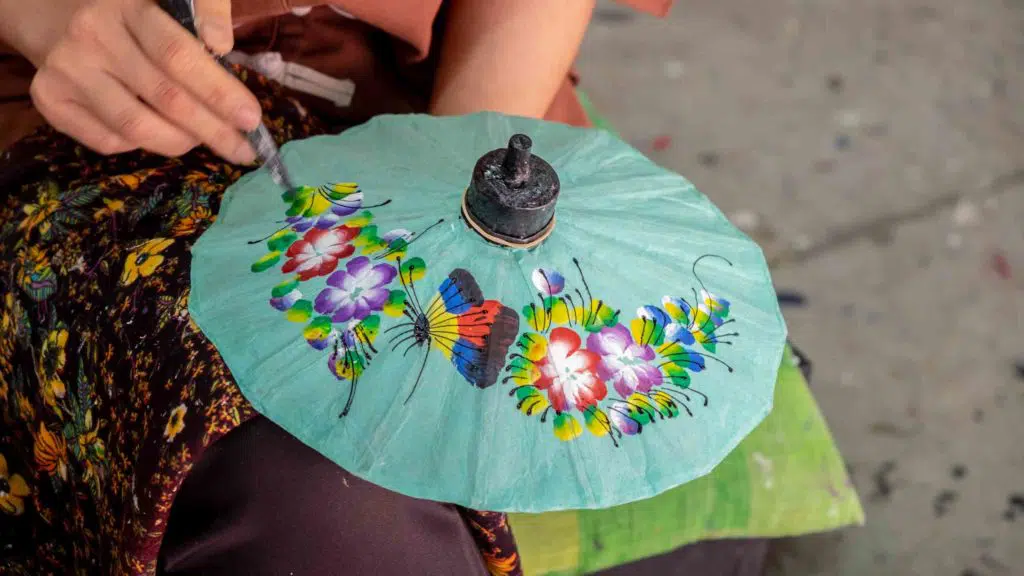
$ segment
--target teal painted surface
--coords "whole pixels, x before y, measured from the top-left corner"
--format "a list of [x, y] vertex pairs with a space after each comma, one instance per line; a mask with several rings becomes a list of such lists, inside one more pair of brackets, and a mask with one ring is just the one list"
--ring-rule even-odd
[[[288, 205], [266, 175], [258, 171], [242, 179], [226, 193], [217, 221], [194, 246], [190, 313], [223, 356], [242, 391], [257, 410], [352, 473], [380, 485], [411, 496], [458, 503], [480, 509], [522, 512], [605, 507], [647, 498], [710, 472], [770, 411], [775, 378], [784, 347], [785, 329], [761, 250], [738, 230], [683, 177], [658, 167], [610, 133], [489, 114], [462, 117], [384, 116], [337, 136], [314, 138], [284, 146], [284, 158], [296, 180], [311, 187], [331, 182], [358, 182], [364, 206], [390, 202], [371, 211], [378, 238], [395, 228], [410, 231], [404, 261], [421, 257], [427, 268], [407, 298], [428, 302], [454, 268], [468, 269], [487, 299], [499, 301], [519, 315], [519, 333], [532, 330], [522, 310], [538, 300], [532, 274], [539, 267], [563, 273], [567, 291], [584, 288], [572, 260], [578, 259], [591, 294], [622, 314], [619, 321], [628, 326], [641, 305], [659, 305], [665, 294], [692, 299], [703, 283], [710, 292], [730, 302], [732, 345], [719, 345], [714, 353], [734, 371], [708, 359], [705, 370], [691, 374], [691, 385], [710, 397], [705, 408], [694, 395], [693, 416], [657, 417], [638, 434], [618, 437], [618, 446], [583, 429], [579, 438], [564, 442], [555, 436], [553, 413], [543, 422], [518, 410], [513, 381], [479, 389], [470, 385], [438, 348], [391, 349], [388, 331], [406, 320], [382, 314], [373, 357], [360, 377], [350, 413], [339, 419], [351, 383], [337, 379], [327, 365], [331, 350], [315, 350], [305, 339], [317, 314], [283, 313], [268, 304], [273, 289], [291, 276], [282, 273], [290, 254], [256, 274], [250, 267], [268, 252], [267, 242], [256, 242], [281, 227]], [[535, 153], [552, 163], [563, 183], [556, 228], [546, 243], [528, 252], [487, 244], [460, 220], [461, 197], [478, 156], [505, 143], [517, 131], [531, 136]], [[326, 287], [324, 275], [301, 283], [302, 298], [311, 302]], [[366, 229], [370, 224], [360, 211], [336, 224]], [[414, 394], [408, 397], [425, 359], [425, 370]], [[338, 263], [337, 271], [361, 254], [358, 250]], [[708, 253], [722, 258], [704, 258], [694, 277], [693, 263]], [[344, 322], [329, 328], [344, 331]]]

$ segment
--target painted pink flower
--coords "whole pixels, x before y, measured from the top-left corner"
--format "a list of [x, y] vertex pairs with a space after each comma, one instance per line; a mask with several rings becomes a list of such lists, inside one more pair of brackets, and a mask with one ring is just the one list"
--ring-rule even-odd
[[316, 228], [309, 230], [302, 239], [293, 243], [288, 249], [286, 253], [289, 259], [282, 268], [282, 272], [286, 274], [296, 272], [300, 280], [305, 281], [315, 277], [325, 275], [334, 271], [339, 259], [345, 258], [354, 253], [354, 247], [350, 243], [359, 233], [359, 229], [343, 226], [329, 230], [323, 230]]
[[534, 386], [547, 391], [548, 399], [554, 409], [559, 412], [566, 411], [573, 407], [581, 411], [590, 406], [594, 406], [607, 395], [607, 388], [596, 372], [600, 359], [598, 354], [581, 348], [582, 342], [580, 336], [573, 330], [561, 326], [552, 330], [549, 336], [546, 353], [543, 358], [535, 362], [540, 375]]
[[655, 351], [649, 346], [641, 346], [635, 342], [629, 330], [620, 323], [612, 327], [606, 327], [595, 333], [589, 334], [586, 348], [602, 356], [596, 372], [604, 380], [612, 384], [617, 392], [624, 398], [635, 392], [647, 393], [662, 381], [662, 375], [657, 366], [650, 362], [656, 358]]

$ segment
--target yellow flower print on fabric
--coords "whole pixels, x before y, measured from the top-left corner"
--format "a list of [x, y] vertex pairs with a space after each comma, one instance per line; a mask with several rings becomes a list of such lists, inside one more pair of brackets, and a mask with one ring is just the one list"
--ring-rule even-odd
[[62, 435], [52, 433], [44, 424], [40, 423], [40, 428], [35, 440], [33, 451], [37, 467], [51, 476], [58, 476], [67, 481], [67, 463], [66, 442]]
[[126, 286], [133, 284], [140, 277], [148, 277], [154, 273], [165, 258], [160, 254], [174, 243], [172, 239], [156, 238], [146, 242], [128, 254], [124, 264], [124, 269], [121, 276], [121, 283]]
[[50, 331], [43, 343], [40, 350], [38, 371], [44, 399], [49, 406], [56, 406], [56, 400], [66, 396], [66, 387], [61, 377], [66, 361], [66, 355], [65, 348], [69, 334], [65, 328]]
[[24, 499], [32, 493], [23, 477], [17, 474], [9, 474], [6, 460], [2, 453], [0, 456], [0, 508], [5, 514], [17, 516], [24, 512]]
[[165, 427], [164, 435], [168, 442], [172, 441], [184, 428], [184, 417], [187, 412], [187, 407], [183, 404], [181, 404], [171, 411], [171, 412]]

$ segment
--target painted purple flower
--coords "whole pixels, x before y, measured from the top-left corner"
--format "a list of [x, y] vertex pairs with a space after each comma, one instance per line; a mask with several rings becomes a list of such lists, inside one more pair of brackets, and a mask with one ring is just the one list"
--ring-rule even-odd
[[275, 296], [270, 299], [271, 306], [280, 311], [286, 311], [292, 307], [296, 302], [302, 298], [302, 293], [296, 289], [292, 289], [280, 296]]
[[634, 435], [640, 433], [642, 429], [642, 425], [631, 415], [631, 408], [627, 402], [618, 401], [610, 404], [607, 409], [608, 415], [613, 426], [625, 435]]
[[361, 320], [369, 316], [372, 312], [381, 310], [388, 299], [390, 292], [387, 287], [398, 273], [393, 267], [384, 263], [373, 265], [368, 257], [360, 256], [347, 261], [346, 269], [334, 272], [327, 278], [327, 285], [316, 298], [314, 308], [319, 314], [331, 315], [331, 320], [336, 323], [346, 322], [352, 319]]
[[611, 383], [622, 397], [626, 397], [635, 392], [647, 393], [662, 381], [662, 375], [658, 367], [650, 362], [657, 356], [651, 347], [637, 344], [628, 329], [620, 324], [614, 326], [602, 328], [600, 332], [592, 333], [587, 338], [587, 349], [601, 355], [601, 360], [598, 366], [598, 375], [607, 382]]

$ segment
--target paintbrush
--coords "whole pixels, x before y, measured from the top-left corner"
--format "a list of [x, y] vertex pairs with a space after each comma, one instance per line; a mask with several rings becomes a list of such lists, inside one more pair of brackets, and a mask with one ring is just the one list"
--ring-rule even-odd
[[[268, 171], [273, 181], [287, 191], [295, 187], [282, 160], [277, 146], [265, 125], [262, 121], [255, 130], [246, 133], [246, 136], [257, 155], [261, 163]], [[159, 0], [160, 6], [190, 33], [198, 37], [192, 0]], [[221, 57], [213, 56], [222, 66], [231, 71], [230, 65]]]

